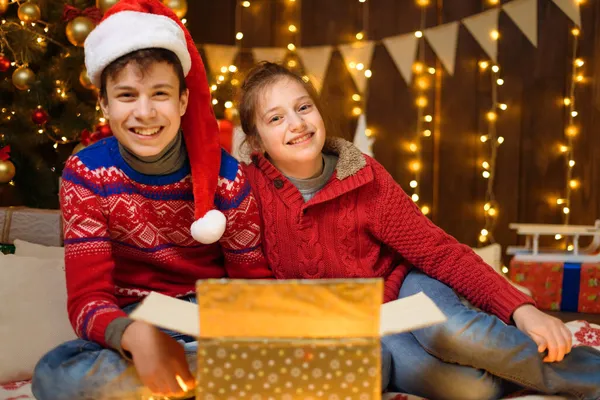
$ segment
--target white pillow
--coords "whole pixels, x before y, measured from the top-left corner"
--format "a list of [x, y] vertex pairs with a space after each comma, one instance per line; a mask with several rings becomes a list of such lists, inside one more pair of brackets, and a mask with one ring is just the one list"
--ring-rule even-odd
[[56, 247], [46, 246], [25, 241], [18, 239], [14, 240], [15, 251], [15, 255], [19, 256], [30, 257], [34, 257], [44, 259], [64, 260], [64, 247]]
[[43, 259], [7, 255], [0, 258], [0, 384], [30, 379], [36, 364], [43, 355], [63, 342], [76, 338], [68, 318], [66, 305], [67, 301], [64, 262], [59, 260]]
[[482, 258], [484, 262], [491, 266], [496, 272], [501, 273], [502, 255], [501, 245], [497, 244], [492, 244], [481, 248], [473, 248], [473, 251]]
[[529, 289], [515, 283], [509, 280], [506, 276], [501, 270], [502, 260], [502, 250], [500, 245], [496, 243], [480, 248], [473, 248], [474, 252], [478, 255], [499, 274], [507, 279], [511, 284], [511, 285], [527, 295], [531, 297], [533, 293]]

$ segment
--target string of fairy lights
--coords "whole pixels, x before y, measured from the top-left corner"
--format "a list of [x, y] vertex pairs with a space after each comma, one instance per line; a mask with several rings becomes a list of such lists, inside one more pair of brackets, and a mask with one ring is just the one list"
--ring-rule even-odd
[[[479, 64], [480, 74], [488, 74], [491, 84], [491, 104], [485, 115], [486, 131], [479, 137], [485, 148], [485, 156], [480, 161], [481, 175], [486, 182], [486, 190], [483, 205], [484, 226], [479, 233], [479, 244], [495, 243], [494, 232], [500, 211], [494, 190], [496, 180], [498, 152], [505, 139], [498, 131], [497, 123], [502, 111], [507, 110], [508, 106], [499, 100], [499, 89], [505, 82], [499, 65], [489, 60], [481, 60]], [[422, 201], [420, 187], [423, 162], [422, 153], [423, 139], [431, 137], [433, 116], [426, 111], [430, 101], [427, 95], [431, 85], [431, 80], [429, 74], [434, 75], [437, 71], [432, 67], [428, 67], [425, 62], [424, 31], [426, 27], [426, 10], [431, 0], [416, 0], [416, 4], [420, 7], [420, 28], [414, 35], [419, 39], [417, 59], [413, 66], [415, 103], [417, 110], [416, 133], [413, 140], [408, 144], [412, 157], [408, 167], [413, 174], [409, 185], [412, 190], [411, 197], [416, 204]], [[561, 208], [564, 225], [569, 223], [572, 192], [580, 186], [580, 181], [574, 178], [573, 171], [575, 164], [573, 148], [574, 140], [579, 133], [579, 127], [575, 120], [578, 115], [575, 99], [576, 87], [585, 80], [581, 70], [584, 64], [583, 60], [577, 57], [578, 39], [581, 32], [577, 27], [571, 31], [573, 42], [573, 55], [572, 72], [567, 96], [563, 99], [568, 115], [565, 131], [565, 143], [560, 145], [560, 152], [564, 154], [566, 162], [566, 182], [563, 196], [555, 201]], [[356, 43], [367, 40], [368, 24], [368, 0], [358, 0], [362, 5], [362, 27], [355, 35]], [[350, 96], [354, 104], [351, 112], [356, 118], [364, 113], [366, 93], [355, 93]], [[292, 21], [287, 25], [291, 40], [287, 47], [290, 52], [295, 52], [298, 45], [299, 30], [297, 22]], [[362, 71], [368, 79], [372, 76], [372, 71], [359, 62], [348, 61], [348, 69]], [[500, 0], [484, 0], [488, 7], [500, 7]], [[500, 32], [495, 29], [489, 32], [491, 39], [496, 41], [500, 40]], [[240, 44], [243, 38], [242, 29], [236, 29], [236, 38]], [[421, 204], [421, 210], [426, 216], [431, 211], [429, 206]], [[364, 134], [371, 138], [375, 132], [368, 126]], [[296, 67], [296, 60], [290, 59], [287, 63], [290, 68]], [[250, 1], [242, 1], [242, 7], [250, 7]], [[236, 16], [237, 26], [241, 26], [241, 17]], [[230, 66], [229, 72], [236, 72], [235, 66]], [[227, 72], [227, 68], [223, 66], [222, 73]], [[563, 239], [560, 235], [556, 235], [557, 240]], [[572, 243], [566, 247], [572, 250]], [[296, 0], [287, 0], [295, 4]], [[223, 81], [223, 76], [217, 78]]]
[[[300, 19], [301, 4], [296, 4], [301, 2], [299, 0], [288, 0], [289, 6], [295, 7], [295, 17], [296, 21], [292, 21], [288, 26], [288, 31], [290, 35], [290, 41], [287, 46], [287, 47], [290, 52], [294, 52], [297, 46], [300, 42], [300, 33], [298, 28]], [[293, 62], [290, 66], [288, 60], [288, 65], [292, 68], [296, 66]]]
[[[486, 132], [479, 136], [487, 154], [480, 162], [481, 173], [486, 182], [485, 199], [483, 203], [484, 225], [479, 234], [480, 244], [494, 243], [494, 230], [500, 209], [494, 193], [497, 167], [497, 153], [505, 138], [497, 133], [497, 121], [503, 111], [507, 109], [507, 105], [499, 101], [498, 89], [504, 82], [499, 65], [488, 60], [479, 61], [480, 73], [489, 75], [491, 82], [491, 107], [486, 113]], [[428, 94], [431, 87], [431, 75], [436, 73], [435, 68], [427, 66], [425, 60], [424, 31], [426, 27], [426, 13], [431, 0], [415, 0], [420, 9], [420, 26], [415, 35], [419, 40], [417, 59], [413, 66], [415, 103], [417, 110], [416, 132], [408, 147], [413, 155], [408, 166], [412, 174], [409, 184], [412, 191], [411, 196], [415, 203], [422, 203], [421, 192], [421, 178], [423, 162], [422, 141], [432, 136], [433, 116], [426, 110], [430, 104]], [[577, 87], [586, 81], [583, 71], [584, 60], [577, 56], [581, 29], [574, 27], [570, 33], [572, 40], [572, 67], [567, 94], [562, 100], [567, 115], [563, 141], [558, 150], [565, 158], [566, 172], [564, 191], [555, 201], [561, 213], [564, 224], [569, 224], [572, 207], [572, 193], [581, 186], [574, 172], [575, 162], [574, 145], [581, 127], [577, 120], [576, 99]], [[24, 12], [19, 11], [19, 21], [0, 20], [0, 53], [11, 54], [11, 66], [21, 69], [28, 69], [27, 61], [13, 50], [5, 37], [6, 29], [21, 29], [30, 33], [36, 45], [43, 49], [50, 42], [63, 47], [68, 57], [68, 47], [49, 36], [49, 25], [40, 19], [39, 7], [30, 7], [30, 3], [23, 0], [9, 0], [8, 4], [23, 8]], [[295, 52], [300, 44], [300, 0], [285, 0], [287, 6], [296, 8], [290, 21], [285, 21], [289, 35], [288, 51], [294, 56], [288, 59], [288, 67], [293, 68], [297, 66]], [[239, 86], [241, 78], [239, 68], [233, 63], [221, 66], [219, 71], [212, 71], [211, 91], [215, 94], [227, 82], [234, 87]], [[253, 4], [250, 0], [236, 1], [235, 16], [235, 41], [239, 54], [243, 48], [244, 34], [242, 23], [243, 12]], [[369, 18], [369, 0], [358, 0], [361, 5], [362, 18], [360, 30], [354, 35], [356, 44], [367, 41]], [[47, 136], [54, 142], [53, 147], [77, 141], [77, 137], [71, 138], [45, 128], [42, 123], [36, 133]], [[366, 106], [366, 93], [353, 93], [351, 97], [352, 103], [351, 114], [356, 117], [362, 115]], [[222, 105], [226, 110], [235, 108], [232, 92], [224, 90], [212, 98], [213, 106]], [[60, 100], [67, 100], [70, 89], [63, 81], [55, 80], [55, 95]], [[348, 69], [360, 71], [367, 78], [372, 78], [373, 71], [360, 62], [348, 61]], [[0, 119], [10, 120], [16, 113], [9, 108], [1, 108]], [[484, 0], [489, 7], [500, 7], [500, 0]], [[107, 123], [97, 105], [97, 120], [99, 124]], [[490, 32], [492, 40], [500, 40], [500, 32], [496, 29]], [[431, 211], [429, 205], [420, 204], [421, 211], [427, 215]], [[376, 132], [368, 126], [364, 134], [371, 138]], [[82, 71], [82, 85], [86, 81]], [[560, 235], [556, 235], [556, 240], [563, 239]], [[564, 243], [569, 249], [573, 245]], [[182, 23], [188, 22], [182, 17]]]
[[[423, 138], [428, 138], [432, 136], [431, 124], [433, 121], [433, 116], [427, 113], [427, 109], [429, 102], [427, 95], [429, 89], [431, 85], [431, 79], [429, 75], [433, 75], [437, 72], [434, 67], [427, 67], [425, 58], [424, 31], [426, 27], [426, 22], [427, 8], [430, 4], [430, 0], [417, 0], [416, 3], [420, 8], [420, 25], [419, 30], [414, 33], [418, 40], [418, 59], [413, 65], [413, 70], [415, 77], [414, 89], [416, 98], [415, 103], [417, 110], [417, 116], [416, 133], [413, 140], [409, 145], [409, 149], [413, 154], [413, 158], [409, 165], [409, 168], [413, 175], [409, 185], [412, 189], [411, 199], [417, 204], [421, 199], [420, 192], [421, 173], [423, 164], [422, 153], [422, 142]], [[430, 207], [426, 205], [421, 205], [421, 211], [426, 215], [430, 213]]]
[[[487, 132], [479, 137], [486, 149], [487, 154], [481, 162], [481, 169], [482, 177], [487, 180], [486, 185], [485, 201], [483, 207], [484, 221], [484, 225], [479, 234], [479, 244], [495, 243], [494, 232], [499, 211], [499, 206], [495, 196], [494, 190], [497, 167], [497, 156], [499, 147], [504, 143], [504, 137], [498, 134], [497, 129], [497, 122], [499, 115], [499, 111], [504, 111], [509, 107], [504, 103], [499, 102], [498, 97], [498, 88], [505, 83], [500, 73], [500, 66], [484, 60], [479, 62], [479, 65], [481, 73], [489, 73], [491, 81], [491, 108], [486, 112]], [[492, 40], [497, 41], [501, 38], [498, 29], [494, 29], [489, 33]], [[487, 4], [493, 7], [500, 7], [499, 0], [487, 0]]]
[[[368, 35], [369, 3], [365, 0], [358, 0], [362, 5], [361, 9], [362, 15], [361, 28], [355, 35], [356, 43], [358, 44], [368, 39]], [[366, 106], [366, 93], [360, 94], [355, 92], [351, 97], [352, 101], [355, 103], [352, 109], [352, 115], [358, 117], [363, 113]], [[364, 64], [356, 61], [350, 61], [348, 64], [348, 68], [352, 70], [356, 70], [363, 74], [368, 79], [372, 78], [372, 73], [371, 69], [366, 68]], [[373, 129], [367, 127], [364, 134], [368, 137], [373, 137], [374, 133]], [[368, 84], [365, 90], [366, 92], [368, 89]]]
[[[225, 65], [220, 67], [220, 74], [215, 74], [213, 70], [214, 79], [210, 86], [213, 93], [212, 105], [215, 106], [219, 105], [220, 100], [215, 95], [219, 88], [224, 84], [229, 83], [234, 87], [240, 86], [239, 68], [234, 64], [227, 66]], [[242, 27], [243, 15], [244, 10], [248, 9], [252, 6], [252, 2], [248, 0], [236, 2], [235, 13], [235, 35], [237, 51], [238, 55], [242, 53], [244, 37], [245, 37]], [[291, 36], [287, 48], [291, 53], [295, 52], [300, 37], [298, 25], [298, 21], [291, 21], [288, 23], [287, 30]], [[233, 93], [229, 92], [230, 98], [222, 99], [225, 110], [229, 110], [236, 113], [236, 105], [233, 99]], [[295, 19], [299, 20], [300, 4], [300, 0], [287, 0], [288, 6], [295, 7]], [[297, 62], [294, 57], [287, 62], [288, 67], [293, 68], [297, 67]], [[307, 81], [307, 76], [302, 77]]]
[[[288, 51], [287, 62], [288, 68], [293, 69], [298, 68], [298, 57], [296, 53], [297, 46], [299, 46], [301, 36], [300, 34], [299, 23], [301, 19], [301, 0], [287, 0], [288, 7], [293, 7], [292, 12], [293, 20], [288, 22], [287, 30], [289, 37], [289, 42], [287, 46]], [[308, 75], [303, 75], [302, 79], [308, 83], [309, 79]]]
[[[298, 59], [296, 51], [300, 43], [300, 29], [299, 25], [301, 8], [301, 0], [286, 0], [288, 7], [295, 7], [293, 20], [286, 22], [289, 35], [289, 42], [287, 45], [288, 52], [286, 65], [291, 69], [298, 67]], [[367, 40], [367, 36], [369, 15], [368, 0], [357, 0], [362, 5], [361, 14], [362, 12], [361, 27], [354, 37], [357, 45]], [[352, 105], [351, 114], [357, 118], [364, 113], [366, 94], [355, 93], [351, 95]], [[372, 71], [366, 67], [363, 63], [351, 60], [346, 66], [351, 70], [356, 70], [363, 74], [368, 79], [372, 77]], [[240, 51], [244, 37], [244, 33], [241, 29], [241, 13], [236, 7], [236, 38]], [[252, 1], [246, 0], [238, 3], [243, 8], [250, 8], [252, 5]], [[373, 129], [367, 128], [364, 134], [368, 137], [372, 137], [374, 133]], [[212, 87], [213, 91], [217, 90], [217, 86], [220, 82], [215, 82]], [[307, 82], [311, 79], [306, 74], [302, 77]], [[221, 70], [225, 73], [225, 66]], [[217, 104], [213, 99], [213, 104]], [[224, 78], [217, 78], [224, 80]]]
[[[572, 62], [571, 73], [568, 88], [568, 94], [562, 101], [566, 109], [567, 115], [567, 120], [564, 132], [566, 142], [560, 145], [559, 150], [564, 156], [566, 167], [566, 178], [565, 183], [564, 196], [557, 199], [556, 204], [560, 207], [564, 225], [569, 225], [572, 203], [571, 205], [572, 192], [580, 187], [580, 181], [574, 177], [574, 168], [576, 164], [574, 153], [574, 141], [579, 134], [580, 130], [580, 126], [577, 122], [578, 112], [576, 109], [576, 91], [577, 87], [585, 82], [585, 76], [583, 71], [583, 67], [585, 63], [583, 59], [577, 56], [579, 44], [580, 29], [576, 27], [571, 30], [570, 34], [572, 38]], [[568, 251], [573, 250], [573, 244], [569, 243], [564, 243]], [[563, 239], [562, 235], [558, 234], [554, 237], [557, 241]]]
[[[216, 95], [218, 90], [226, 84], [230, 84], [234, 87], [239, 86], [240, 82], [237, 76], [238, 67], [233, 63], [229, 65], [222, 65], [218, 71], [211, 71], [212, 79], [210, 89], [213, 94], [212, 99], [212, 105], [215, 107], [219, 105], [221, 100], [225, 110], [230, 110], [234, 108], [234, 103], [231, 97], [233, 93], [224, 90], [220, 101]], [[235, 9], [235, 41], [238, 53], [242, 46], [244, 35], [242, 29], [242, 17], [243, 9], [250, 7], [250, 1], [243, 1], [241, 2], [236, 2]]]

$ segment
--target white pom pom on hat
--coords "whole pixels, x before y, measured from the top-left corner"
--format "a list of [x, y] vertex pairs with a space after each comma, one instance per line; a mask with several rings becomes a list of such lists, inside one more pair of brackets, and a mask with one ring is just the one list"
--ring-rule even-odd
[[205, 244], [209, 244], [214, 243], [222, 237], [226, 227], [226, 218], [223, 213], [217, 210], [209, 210], [205, 216], [195, 221], [191, 227], [191, 233], [193, 238], [199, 242]]

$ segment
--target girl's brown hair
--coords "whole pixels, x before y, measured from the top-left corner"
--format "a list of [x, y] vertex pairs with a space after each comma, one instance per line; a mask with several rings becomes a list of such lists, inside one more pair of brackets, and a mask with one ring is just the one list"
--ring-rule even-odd
[[284, 67], [277, 64], [265, 61], [260, 63], [252, 69], [251, 69], [242, 85], [239, 106], [239, 112], [241, 127], [246, 135], [245, 144], [249, 145], [251, 151], [263, 151], [256, 125], [256, 116], [261, 94], [267, 87], [281, 79], [289, 79], [298, 83], [304, 87], [311, 98], [324, 121], [326, 132], [328, 132], [331, 125], [325, 114], [317, 93], [312, 84], [306, 82], [300, 77]]

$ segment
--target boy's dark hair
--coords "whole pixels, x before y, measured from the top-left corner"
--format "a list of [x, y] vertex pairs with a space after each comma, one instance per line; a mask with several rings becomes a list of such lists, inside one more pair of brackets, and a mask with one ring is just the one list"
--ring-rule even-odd
[[172, 66], [179, 79], [180, 95], [187, 89], [183, 68], [179, 59], [172, 51], [160, 48], [149, 48], [135, 51], [120, 57], [111, 63], [102, 71], [101, 78], [101, 84], [100, 93], [102, 98], [106, 99], [107, 94], [106, 89], [106, 85], [108, 77], [115, 78], [127, 65], [131, 63], [136, 65], [142, 74], [154, 63], [166, 63]]
[[305, 81], [299, 76], [282, 66], [271, 62], [261, 62], [249, 72], [241, 88], [241, 94], [239, 104], [239, 115], [242, 128], [246, 136], [245, 142], [249, 146], [251, 151], [257, 151], [262, 150], [262, 147], [256, 125], [256, 111], [258, 106], [260, 93], [267, 87], [281, 79], [289, 79], [302, 85], [306, 90], [311, 98], [324, 121], [326, 132], [332, 133], [332, 124], [328, 117], [324, 112], [322, 103], [313, 85]]

